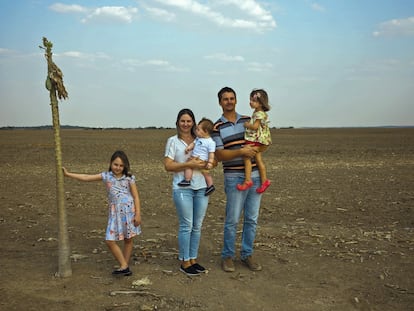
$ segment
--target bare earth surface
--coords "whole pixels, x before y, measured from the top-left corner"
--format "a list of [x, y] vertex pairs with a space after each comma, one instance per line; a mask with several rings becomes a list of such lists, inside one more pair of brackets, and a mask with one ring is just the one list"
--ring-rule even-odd
[[273, 145], [264, 156], [272, 184], [263, 197], [255, 253], [263, 266], [263, 272], [252, 272], [236, 261], [236, 273], [224, 273], [220, 267], [224, 210], [223, 178], [220, 165], [213, 172], [217, 191], [212, 194], [203, 230], [199, 261], [209, 269], [206, 275], [191, 279], [178, 271], [177, 250], [177, 221], [171, 197], [171, 175], [164, 171], [162, 161], [166, 139], [175, 133], [171, 130], [62, 130], [63, 164], [74, 172], [98, 173], [107, 169], [110, 156], [117, 149], [124, 149], [129, 156], [142, 201], [143, 232], [135, 241], [131, 277], [113, 278], [111, 272], [116, 263], [103, 242], [107, 216], [105, 190], [101, 182], [86, 183], [65, 179], [66, 202], [72, 257], [73, 276], [66, 278], [56, 277], [58, 258], [54, 139], [52, 130], [0, 130], [0, 233], [0, 310], [290, 310], [414, 310], [414, 129], [293, 129], [273, 130]]

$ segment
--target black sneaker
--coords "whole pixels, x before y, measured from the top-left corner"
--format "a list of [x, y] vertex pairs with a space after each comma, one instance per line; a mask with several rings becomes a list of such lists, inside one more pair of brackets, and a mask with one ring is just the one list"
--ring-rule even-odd
[[194, 266], [190, 266], [186, 268], [185, 268], [182, 266], [180, 266], [180, 271], [184, 273], [188, 276], [197, 276], [201, 275], [199, 273]]
[[206, 271], [206, 269], [202, 266], [197, 263], [193, 264], [192, 267], [194, 267], [198, 273], [205, 273]]
[[184, 179], [178, 183], [178, 186], [183, 187], [187, 187], [191, 185], [191, 181], [188, 181]]
[[131, 272], [128, 266], [127, 268], [123, 269], [118, 269], [113, 271], [112, 274], [112, 275], [117, 276], [128, 276], [132, 275], [132, 270]]
[[211, 193], [215, 191], [215, 189], [214, 185], [210, 185], [212, 186], [207, 187], [205, 191], [205, 196], [209, 196]]

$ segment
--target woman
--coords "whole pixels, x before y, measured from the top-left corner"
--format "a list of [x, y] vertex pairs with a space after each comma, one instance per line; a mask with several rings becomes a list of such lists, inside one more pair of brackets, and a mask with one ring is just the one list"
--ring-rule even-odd
[[[196, 136], [195, 133], [196, 122], [193, 112], [189, 109], [182, 109], [178, 114], [176, 124], [177, 134], [168, 139], [165, 150], [164, 164], [166, 171], [173, 173], [173, 198], [179, 222], [178, 240], [179, 252], [179, 260], [181, 260], [180, 271], [190, 276], [196, 276], [206, 271], [204, 267], [197, 263], [197, 259], [201, 232], [202, 223], [207, 209], [209, 197], [205, 195], [206, 185], [205, 178], [199, 170], [205, 168], [205, 163], [196, 159], [187, 161], [191, 153], [185, 153], [186, 147], [193, 142]], [[181, 187], [177, 185], [184, 177], [184, 170], [188, 168], [194, 169], [193, 176], [189, 187]]]

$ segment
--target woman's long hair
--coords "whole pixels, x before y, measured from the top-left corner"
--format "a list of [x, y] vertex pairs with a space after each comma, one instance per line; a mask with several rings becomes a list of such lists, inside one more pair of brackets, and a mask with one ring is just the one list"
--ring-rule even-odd
[[191, 133], [194, 138], [196, 137], [196, 124], [195, 117], [192, 111], [193, 110], [187, 109], [189, 108], [185, 108], [181, 110], [180, 110], [177, 116], [176, 125], [176, 126], [178, 137], [182, 138], [181, 137], [181, 133], [179, 125], [179, 122], [182, 116], [186, 114], [190, 116], [193, 122], [193, 127], [192, 125]]

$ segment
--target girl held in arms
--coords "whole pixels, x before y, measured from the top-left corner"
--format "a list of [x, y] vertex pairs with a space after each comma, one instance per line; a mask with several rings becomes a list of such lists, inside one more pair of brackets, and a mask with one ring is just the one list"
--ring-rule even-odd
[[[262, 193], [270, 186], [271, 182], [267, 178], [265, 165], [262, 157], [262, 153], [267, 150], [268, 146], [272, 143], [270, 130], [268, 123], [269, 123], [268, 116], [266, 112], [270, 110], [270, 107], [268, 101], [268, 96], [265, 90], [261, 89], [254, 89], [250, 94], [250, 106], [254, 111], [252, 116], [250, 122], [245, 122], [244, 126], [246, 129], [245, 136], [246, 144], [253, 145], [258, 152], [256, 153], [255, 160], [257, 167], [258, 167], [261, 179], [261, 186], [256, 189], [256, 193]], [[237, 189], [241, 191], [245, 191], [254, 185], [251, 179], [252, 163], [250, 158], [244, 158], [245, 170], [245, 180], [243, 184], [237, 184]]]

